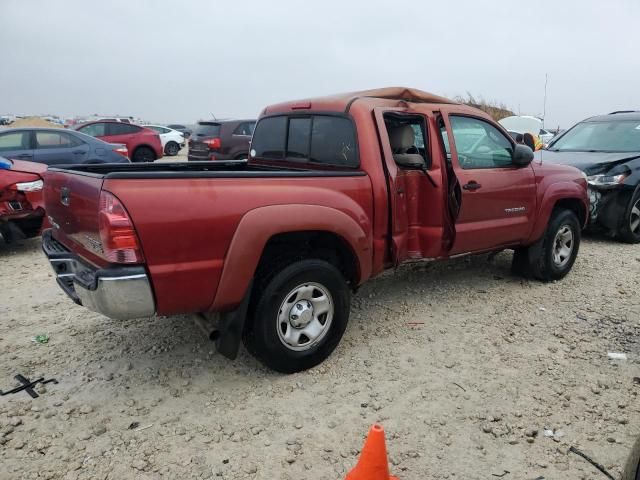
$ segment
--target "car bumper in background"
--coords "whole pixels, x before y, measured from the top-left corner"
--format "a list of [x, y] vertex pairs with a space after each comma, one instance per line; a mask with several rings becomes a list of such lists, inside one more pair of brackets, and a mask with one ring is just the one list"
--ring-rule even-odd
[[153, 294], [149, 280], [144, 267], [140, 266], [130, 266], [99, 269], [86, 264], [52, 237], [51, 230], [43, 232], [43, 242], [42, 247], [52, 266], [57, 277], [57, 282], [62, 289], [75, 303], [114, 319], [129, 319], [150, 316], [155, 313], [155, 306]]

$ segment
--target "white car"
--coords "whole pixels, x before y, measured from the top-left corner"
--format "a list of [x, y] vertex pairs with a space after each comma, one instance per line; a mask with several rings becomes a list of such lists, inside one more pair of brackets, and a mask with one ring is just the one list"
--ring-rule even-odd
[[185, 147], [185, 138], [183, 133], [164, 126], [156, 125], [143, 125], [144, 127], [149, 128], [157, 132], [160, 138], [165, 155], [169, 156], [173, 156], [177, 155], [181, 148]]
[[554, 136], [554, 134], [543, 128], [543, 123], [541, 119], [533, 116], [511, 116], [499, 120], [499, 123], [510, 132], [514, 132], [522, 134], [527, 132], [538, 136], [543, 144], [547, 145]]

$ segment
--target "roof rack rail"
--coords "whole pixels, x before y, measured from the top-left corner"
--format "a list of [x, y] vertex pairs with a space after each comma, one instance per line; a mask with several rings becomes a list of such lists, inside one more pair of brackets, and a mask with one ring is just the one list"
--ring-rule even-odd
[[626, 113], [635, 113], [639, 111], [635, 110], [617, 110], [619, 111], [614, 111], [609, 113], [609, 115], [619, 114]]

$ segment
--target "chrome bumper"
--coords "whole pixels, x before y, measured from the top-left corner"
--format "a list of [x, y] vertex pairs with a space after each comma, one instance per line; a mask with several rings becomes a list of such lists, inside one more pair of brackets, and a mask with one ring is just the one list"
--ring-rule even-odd
[[144, 267], [138, 266], [117, 267], [106, 269], [97, 269], [86, 264], [51, 236], [51, 230], [46, 230], [42, 237], [43, 242], [42, 247], [50, 262], [56, 275], [58, 284], [67, 295], [76, 303], [113, 319], [129, 319], [150, 316], [155, 313], [155, 306], [153, 294], [149, 280]]

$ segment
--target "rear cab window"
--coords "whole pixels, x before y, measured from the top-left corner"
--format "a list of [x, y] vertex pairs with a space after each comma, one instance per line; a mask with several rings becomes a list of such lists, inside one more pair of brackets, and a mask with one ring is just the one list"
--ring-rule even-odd
[[257, 160], [273, 160], [308, 164], [313, 165], [349, 168], [358, 168], [360, 164], [357, 150], [356, 133], [353, 122], [349, 117], [337, 115], [319, 114], [289, 115], [285, 114], [262, 118], [257, 124], [254, 131], [250, 154], [251, 158]]

